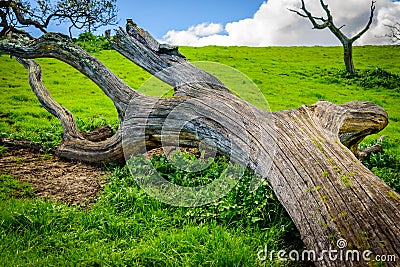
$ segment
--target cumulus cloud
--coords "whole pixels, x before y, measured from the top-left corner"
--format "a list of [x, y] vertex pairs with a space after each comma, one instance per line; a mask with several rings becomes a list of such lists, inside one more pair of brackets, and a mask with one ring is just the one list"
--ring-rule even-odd
[[[262, 4], [253, 17], [228, 23], [224, 25], [213, 23], [203, 23], [189, 28], [183, 31], [170, 31], [163, 37], [163, 41], [178, 45], [198, 46], [213, 45], [236, 46], [281, 46], [304, 45], [308, 46], [315, 45], [341, 45], [328, 29], [320, 30], [313, 29], [308, 19], [302, 18], [287, 9], [289, 8], [298, 10], [300, 6], [300, 0], [269, 0]], [[369, 19], [371, 0], [326, 0], [332, 13], [335, 23], [338, 27], [345, 25], [342, 30], [348, 37], [352, 37], [365, 27]], [[400, 21], [400, 2], [393, 2], [389, 0], [377, 0], [373, 23], [368, 32], [357, 41], [355, 45], [372, 44], [386, 44], [389, 40], [383, 36], [389, 31], [385, 25]], [[307, 8], [316, 17], [327, 17], [317, 0], [305, 0]]]

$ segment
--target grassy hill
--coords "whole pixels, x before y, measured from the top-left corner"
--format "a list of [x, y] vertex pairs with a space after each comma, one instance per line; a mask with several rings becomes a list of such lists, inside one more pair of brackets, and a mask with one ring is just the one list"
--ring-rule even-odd
[[[295, 108], [305, 104], [312, 104], [319, 100], [325, 100], [340, 103], [356, 100], [372, 101], [386, 109], [390, 120], [389, 126], [380, 134], [388, 136], [394, 146], [389, 149], [400, 155], [400, 111], [398, 104], [400, 85], [396, 84], [392, 90], [373, 83], [374, 76], [369, 77], [365, 72], [372, 72], [377, 68], [400, 76], [400, 48], [393, 46], [364, 46], [355, 48], [354, 55], [355, 64], [362, 78], [346, 78], [343, 71], [342, 54], [342, 47], [276, 47], [258, 48], [236, 47], [206, 47], [202, 48], [182, 47], [181, 51], [191, 62], [204, 61], [216, 62], [233, 67], [253, 80], [264, 95], [272, 111]], [[26, 137], [35, 141], [42, 141], [44, 133], [60, 132], [59, 124], [40, 105], [31, 91], [27, 79], [27, 72], [14, 60], [6, 56], [1, 56], [0, 82], [2, 102], [0, 108], [0, 131], [4, 137], [11, 133], [17, 137]], [[52, 59], [39, 59], [43, 69], [43, 80], [55, 99], [72, 111], [78, 120], [92, 124], [107, 123], [117, 126], [116, 112], [111, 101], [87, 78], [66, 64]], [[115, 73], [133, 88], [139, 88], [151, 76], [114, 51], [105, 50], [94, 54]], [[395, 80], [380, 76], [378, 81], [395, 84]], [[146, 93], [159, 96], [163, 89], [154, 88], [154, 90]], [[39, 122], [41, 118], [46, 119], [47, 123]], [[377, 139], [375, 135], [367, 140]], [[360, 85], [363, 80], [366, 85]], [[8, 121], [19, 122], [14, 124]]]
[[[257, 258], [257, 252], [266, 246], [271, 250], [302, 249], [295, 227], [266, 182], [257, 192], [249, 193], [246, 188], [251, 178], [251, 173], [246, 174], [242, 184], [217, 203], [194, 209], [174, 208], [153, 200], [137, 187], [125, 168], [111, 167], [112, 174], [107, 177], [107, 186], [96, 204], [90, 209], [68, 206], [64, 204], [28, 198], [16, 199], [8, 196], [7, 191], [30, 187], [0, 172], [0, 266], [64, 266], [68, 265], [91, 266], [200, 266], [282, 266], [283, 262], [277, 260], [261, 262]], [[324, 100], [340, 103], [356, 100], [374, 101], [388, 111], [390, 123], [382, 133], [368, 138], [364, 144], [368, 144], [381, 135], [388, 136], [384, 142], [385, 156], [375, 156], [368, 165], [399, 192], [400, 118], [400, 81], [400, 48], [392, 46], [367, 46], [354, 48], [354, 61], [359, 75], [350, 78], [343, 72], [342, 51], [340, 47], [274, 47], [258, 48], [236, 47], [207, 47], [201, 48], [183, 47], [179, 50], [192, 62], [203, 61], [217, 62], [233, 67], [248, 76], [258, 87], [267, 100], [271, 110], [290, 109]], [[0, 55], [0, 136], [27, 139], [53, 147], [60, 143], [62, 130], [59, 122], [42, 107], [30, 89], [27, 79], [27, 71], [12, 58]], [[54, 98], [74, 113], [80, 130], [89, 130], [105, 124], [118, 128], [117, 114], [112, 102], [87, 78], [67, 65], [52, 59], [39, 59], [43, 69], [43, 80]], [[112, 50], [105, 50], [93, 53], [129, 85], [151, 95], [159, 95], [168, 88], [160, 84], [152, 88], [141, 86], [151, 76]], [[219, 172], [226, 162], [220, 158], [208, 173]], [[153, 162], [164, 162], [163, 157], [157, 157]], [[172, 170], [169, 175], [177, 175], [180, 170]], [[246, 98], [246, 92], [241, 92], [241, 96]]]

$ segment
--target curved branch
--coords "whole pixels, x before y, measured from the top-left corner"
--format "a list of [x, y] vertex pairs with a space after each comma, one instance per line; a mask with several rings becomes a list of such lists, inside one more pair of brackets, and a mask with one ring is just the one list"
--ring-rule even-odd
[[335, 136], [339, 138], [340, 142], [352, 151], [354, 155], [359, 156], [359, 151], [358, 146], [360, 143], [366, 136], [377, 133], [386, 127], [389, 121], [387, 112], [379, 106], [370, 102], [354, 101], [346, 104], [338, 105], [324, 101], [320, 101], [310, 107], [317, 115], [319, 121], [324, 128], [329, 131]]
[[333, 23], [333, 18], [329, 9], [328, 5], [323, 2], [325, 1], [321, 0], [320, 0], [320, 4], [321, 6], [324, 10], [327, 15], [328, 19], [326, 20], [329, 21], [331, 23]]
[[24, 13], [20, 10], [20, 6], [23, 4], [17, 2], [17, 3], [14, 2], [10, 5], [15, 15], [15, 16], [20, 24], [23, 25], [27, 26], [31, 25], [35, 27], [44, 33], [47, 33], [47, 31], [45, 28], [49, 25], [38, 23], [40, 22], [30, 19], [31, 18], [26, 19], [23, 14]]
[[75, 119], [70, 111], [62, 106], [53, 99], [47, 89], [42, 82], [42, 71], [40, 65], [33, 60], [27, 59], [16, 58], [22, 65], [28, 69], [30, 86], [40, 102], [46, 110], [59, 119], [62, 125], [64, 132], [62, 142], [56, 151], [57, 156], [74, 160], [99, 163], [104, 162], [123, 162], [124, 160], [122, 149], [122, 136], [119, 130], [114, 136], [100, 142], [94, 142], [89, 140], [82, 135], [77, 128]]
[[16, 58], [16, 60], [28, 69], [29, 77], [29, 82], [32, 89], [39, 101], [45, 109], [53, 115], [58, 118], [62, 125], [64, 132], [64, 136], [73, 136], [77, 137], [81, 135], [80, 134], [77, 128], [75, 120], [71, 112], [67, 109], [62, 106], [54, 100], [51, 96], [49, 92], [42, 82], [42, 70], [39, 64], [32, 59], [28, 59]]
[[120, 118], [122, 118], [131, 99], [140, 95], [140, 94], [124, 83], [119, 77], [114, 74], [98, 60], [78, 46], [72, 43], [68, 37], [61, 34], [49, 33], [37, 39], [29, 41], [25, 40], [0, 40], [0, 53], [5, 53], [14, 56], [27, 59], [39, 58], [44, 57], [55, 58], [64, 62], [70, 65], [82, 73], [89, 78], [102, 89], [105, 94], [113, 101], [117, 109]]
[[[309, 16], [306, 14], [304, 14], [300, 12], [297, 10], [292, 9], [288, 8], [288, 10], [295, 13], [300, 16], [304, 18], [309, 18]], [[311, 18], [315, 20], [319, 20], [323, 22], [326, 20], [322, 17], [319, 17], [311, 16]], [[314, 27], [315, 29], [315, 26], [313, 23]]]
[[352, 42], [353, 42], [360, 38], [370, 27], [373, 21], [374, 12], [376, 7], [375, 6], [376, 1], [372, 1], [371, 4], [370, 11], [370, 15], [369, 20], [367, 24], [363, 30], [362, 30], [356, 35], [349, 40]]
[[57, 156], [71, 160], [75, 160], [80, 162], [97, 163], [107, 163], [112, 162], [121, 163], [125, 162], [123, 151], [122, 140], [122, 134], [119, 129], [113, 136], [105, 140], [106, 141], [96, 142], [89, 141], [86, 139], [81, 139], [75, 138], [63, 140], [63, 141], [59, 146], [56, 151]]
[[[324, 29], [328, 27], [329, 25], [329, 20], [325, 19], [321, 17], [314, 17], [306, 8], [304, 0], [301, 0], [302, 6], [301, 4], [301, 9], [305, 14], [302, 13], [298, 11], [292, 9], [288, 9], [291, 11], [302, 17], [307, 18], [309, 19], [315, 29]], [[317, 23], [316, 19], [317, 20], [323, 21], [322, 22], [321, 24]]]

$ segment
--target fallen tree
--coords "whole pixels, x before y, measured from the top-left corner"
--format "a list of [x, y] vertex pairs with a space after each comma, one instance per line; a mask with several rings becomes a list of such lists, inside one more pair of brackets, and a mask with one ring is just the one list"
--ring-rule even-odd
[[[382, 130], [388, 124], [388, 115], [381, 107], [369, 102], [352, 102], [340, 105], [322, 101], [310, 106], [302, 106], [296, 109], [273, 112], [261, 110], [238, 98], [215, 77], [189, 63], [176, 47], [160, 44], [148, 33], [129, 21], [125, 30], [119, 29], [111, 42], [114, 49], [147, 71], [174, 88], [174, 97], [159, 98], [143, 95], [127, 85], [98, 60], [71, 42], [69, 38], [60, 34], [48, 33], [37, 39], [27, 40], [22, 38], [4, 39], [0, 41], [0, 52], [13, 56], [28, 69], [30, 85], [43, 106], [61, 121], [64, 130], [63, 139], [56, 152], [60, 157], [93, 163], [124, 161], [126, 156], [166, 145], [190, 147], [198, 147], [200, 143], [215, 149], [221, 154], [228, 156], [234, 161], [245, 165], [270, 182], [278, 198], [287, 210], [297, 227], [308, 251], [315, 251], [315, 259], [310, 252], [310, 257], [319, 266], [357, 266], [373, 260], [375, 255], [394, 255], [398, 260], [400, 243], [400, 196], [357, 160], [358, 144], [368, 135]], [[118, 131], [110, 138], [90, 138], [78, 131], [73, 114], [53, 100], [41, 80], [41, 68], [33, 59], [42, 57], [55, 58], [67, 63], [84, 74], [97, 84], [114, 103], [121, 123]], [[339, 249], [344, 251], [341, 258], [336, 253], [336, 260], [330, 259], [325, 251]], [[359, 259], [346, 260], [346, 250], [360, 252]]]

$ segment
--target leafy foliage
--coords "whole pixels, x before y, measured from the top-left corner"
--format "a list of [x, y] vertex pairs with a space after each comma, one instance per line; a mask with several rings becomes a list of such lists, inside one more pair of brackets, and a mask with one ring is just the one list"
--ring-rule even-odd
[[[5, 266], [30, 265], [39, 261], [41, 266], [57, 266], [65, 263], [83, 266], [201, 266], [205, 265], [220, 266], [284, 266], [289, 263], [281, 262], [277, 260], [261, 262], [257, 259], [257, 252], [266, 246], [270, 249], [302, 249], [302, 244], [291, 220], [273, 194], [271, 189], [266, 183], [255, 193], [248, 192], [249, 181], [253, 176], [248, 170], [243, 178], [244, 185], [240, 185], [216, 204], [194, 209], [190, 208], [174, 207], [164, 204], [152, 198], [136, 185], [135, 178], [129, 172], [127, 167], [110, 166], [111, 171], [104, 191], [97, 202], [91, 209], [85, 210], [78, 207], [69, 207], [63, 204], [39, 200], [24, 201], [10, 198], [9, 194], [0, 201], [0, 232], [1, 238], [0, 265]], [[152, 157], [152, 162], [157, 163], [158, 169], [167, 170], [164, 156]], [[207, 172], [222, 172], [218, 165], [212, 166]], [[227, 160], [223, 158], [218, 158], [213, 161], [226, 164]], [[209, 179], [199, 175], [197, 179], [204, 181]], [[169, 169], [168, 174], [181, 171]], [[264, 216], [262, 222], [255, 216]]]
[[[388, 153], [377, 153], [370, 155], [370, 157], [363, 162], [366, 166], [385, 182], [388, 185], [395, 191], [400, 194], [400, 158], [394, 154]], [[383, 150], [385, 150], [393, 144], [385, 138], [382, 143]], [[375, 142], [371, 142], [370, 144], [366, 145], [366, 147], [371, 146], [375, 144]]]
[[[230, 227], [239, 227], [239, 226], [263, 229], [271, 227], [275, 222], [280, 222], [280, 216], [286, 212], [277, 199], [268, 182], [264, 180], [261, 186], [257, 188], [254, 192], [250, 192], [250, 185], [254, 178], [254, 173], [247, 168], [240, 180], [227, 195], [222, 198], [217, 202], [196, 208], [189, 209], [186, 214], [195, 221], [202, 222], [215, 219], [221, 223], [225, 224]], [[186, 151], [176, 152], [170, 160], [164, 155], [153, 156], [151, 162], [157, 172], [172, 183], [182, 186], [190, 187], [208, 184], [221, 176], [223, 173], [231, 164], [226, 157], [219, 156], [214, 159], [209, 158], [207, 163], [208, 167], [199, 171], [187, 171], [181, 167], [185, 164], [176, 164], [177, 161], [184, 159], [186, 164], [193, 168], [193, 164], [201, 164], [199, 160], [193, 155]]]
[[153, 155], [151, 162], [158, 174], [172, 183], [182, 186], [192, 187], [204, 185], [210, 183], [214, 180], [219, 178], [222, 173], [228, 166], [228, 161], [225, 157], [221, 157], [204, 159], [204, 154], [198, 160], [195, 155], [185, 151], [178, 151], [173, 153], [169, 160], [164, 154], [160, 155]]
[[90, 132], [97, 128], [101, 126], [109, 126], [112, 130], [115, 133], [118, 128], [119, 124], [119, 120], [114, 120], [108, 119], [102, 116], [98, 116], [100, 117], [89, 117], [84, 119], [80, 118], [76, 119], [77, 126], [80, 131]]
[[359, 74], [358, 75], [359, 79], [358, 84], [363, 87], [366, 88], [370, 88], [368, 89], [379, 87], [377, 88], [394, 89], [398, 92], [400, 92], [400, 76], [398, 75], [382, 69], [378, 67], [375, 68], [371, 70], [365, 70]]
[[102, 26], [111, 25], [115, 25], [117, 21], [116, 17], [117, 15], [116, 0], [62, 0], [52, 1], [48, 0], [28, 1], [17, 1], [12, 0], [8, 1], [1, 1], [0, 10], [1, 17], [0, 32], [0, 38], [12, 32], [31, 37], [29, 33], [21, 29], [32, 26], [40, 30], [44, 33], [47, 33], [47, 28], [52, 21], [69, 24], [69, 33], [72, 38], [72, 29], [85, 30], [92, 32]]
[[77, 39], [74, 39], [74, 42], [90, 53], [105, 50], [111, 50], [112, 48], [110, 44], [107, 39], [103, 36], [97, 36], [89, 32], [83, 32], [85, 33], [81, 33]]

